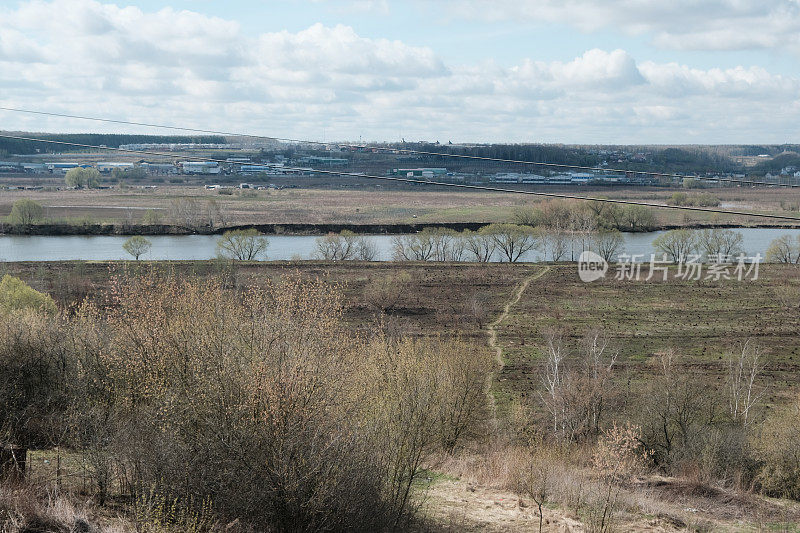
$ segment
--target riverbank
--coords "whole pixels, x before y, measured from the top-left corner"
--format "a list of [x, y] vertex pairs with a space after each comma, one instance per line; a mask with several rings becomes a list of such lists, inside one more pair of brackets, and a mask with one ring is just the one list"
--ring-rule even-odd
[[[392, 223], [386, 224], [310, 223], [281, 223], [236, 225], [216, 227], [200, 227], [190, 228], [176, 225], [110, 224], [45, 224], [23, 225], [0, 224], [0, 235], [31, 236], [131, 236], [135, 235], [150, 236], [219, 235], [231, 230], [254, 228], [264, 235], [313, 236], [350, 231], [359, 235], [398, 235], [415, 233], [427, 228], [446, 228], [461, 232], [465, 230], [475, 231], [488, 224], [487, 222], [429, 222], [431, 223], [407, 224]], [[645, 233], [678, 229], [695, 229], [718, 228], [741, 229], [755, 228], [774, 229], [800, 229], [800, 220], [796, 223], [777, 223], [773, 222], [738, 224], [724, 223], [697, 223], [658, 225], [637, 231], [631, 231], [625, 233]]]

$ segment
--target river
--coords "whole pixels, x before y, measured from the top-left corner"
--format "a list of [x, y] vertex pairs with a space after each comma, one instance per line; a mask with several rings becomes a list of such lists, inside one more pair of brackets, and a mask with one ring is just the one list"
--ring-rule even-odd
[[[22, 236], [0, 235], [0, 261], [111, 260], [132, 259], [121, 247], [128, 237], [122, 236]], [[180, 236], [151, 236], [152, 249], [142, 258], [152, 260], [201, 260], [214, 258], [216, 254], [216, 243], [219, 237], [206, 235], [184, 235]], [[268, 236], [269, 242], [266, 260], [314, 259], [316, 254], [316, 236], [281, 236]], [[795, 238], [800, 234], [800, 229], [744, 228], [735, 230], [742, 234], [744, 251], [751, 256], [759, 253], [763, 256], [770, 242], [777, 237], [788, 234]], [[661, 232], [623, 234], [625, 242], [619, 253], [643, 255], [648, 261], [653, 249], [652, 242]], [[378, 260], [387, 261], [392, 259], [392, 236], [386, 235], [365, 236], [374, 243], [378, 251]], [[522, 258], [527, 261], [542, 261], [540, 252], [530, 252]]]

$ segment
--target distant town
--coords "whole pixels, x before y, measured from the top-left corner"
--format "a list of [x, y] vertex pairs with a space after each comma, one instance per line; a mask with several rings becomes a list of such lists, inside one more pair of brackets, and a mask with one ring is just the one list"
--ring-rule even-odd
[[[344, 144], [257, 142], [213, 138], [216, 142], [144, 142], [109, 144], [93, 150], [51, 152], [53, 147], [17, 146], [22, 153], [13, 153], [14, 145], [0, 148], [0, 187], [34, 189], [54, 185], [53, 180], [75, 167], [96, 168], [102, 177], [96, 187], [107, 188], [119, 183], [136, 184], [143, 187], [157, 187], [159, 183], [172, 184], [188, 183], [203, 184], [210, 188], [260, 188], [279, 187], [270, 182], [281, 178], [281, 187], [292, 186], [291, 178], [310, 178], [345, 173], [352, 178], [362, 175], [390, 177], [408, 180], [472, 184], [587, 186], [665, 186], [684, 185], [692, 189], [691, 176], [702, 177], [702, 187], [746, 185], [754, 180], [773, 185], [800, 185], [800, 157], [793, 147], [763, 147], [765, 153], [760, 153], [758, 147], [734, 147], [740, 154], [718, 147], [571, 147], [562, 146], [444, 145], [425, 143], [365, 146]], [[442, 158], [436, 153], [464, 153], [465, 159]], [[531, 161], [543, 164], [523, 164], [512, 161]]]

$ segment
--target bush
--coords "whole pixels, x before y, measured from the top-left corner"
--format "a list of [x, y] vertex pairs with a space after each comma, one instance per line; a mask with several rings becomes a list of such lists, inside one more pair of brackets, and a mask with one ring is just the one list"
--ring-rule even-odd
[[777, 411], [764, 422], [760, 429], [760, 433], [754, 439], [754, 445], [757, 456], [761, 463], [761, 467], [756, 477], [757, 482], [764, 493], [771, 496], [789, 498], [800, 500], [800, 396], [797, 396], [789, 405]]
[[66, 357], [65, 332], [57, 323], [38, 313], [28, 310], [10, 314], [0, 313], [0, 412], [0, 442], [9, 442], [26, 447], [57, 445], [64, 428], [64, 416], [72, 406], [71, 386], [77, 376], [73, 358]]
[[43, 215], [43, 207], [38, 203], [29, 199], [20, 199], [13, 204], [10, 216], [10, 221], [12, 224], [27, 225], [33, 224], [41, 219]]
[[341, 297], [330, 285], [293, 276], [243, 291], [226, 290], [219, 281], [182, 281], [150, 275], [116, 279], [110, 301], [101, 308], [85, 302], [69, 315], [55, 317], [29, 312], [0, 320], [0, 425], [6, 437], [28, 444], [64, 444], [81, 455], [102, 504], [117, 479], [146, 527], [179, 522], [187, 528], [216, 519], [236, 519], [260, 529], [304, 531], [329, 530], [369, 531], [408, 528], [415, 515], [413, 485], [434, 453], [453, 450], [486, 414], [485, 375], [492, 362], [490, 352], [457, 340], [441, 339], [419, 342], [353, 335], [342, 319]]
[[41, 311], [47, 313], [56, 313], [56, 308], [55, 303], [49, 295], [35, 290], [18, 278], [6, 274], [0, 281], [0, 315], [7, 315], [14, 312], [28, 310]]

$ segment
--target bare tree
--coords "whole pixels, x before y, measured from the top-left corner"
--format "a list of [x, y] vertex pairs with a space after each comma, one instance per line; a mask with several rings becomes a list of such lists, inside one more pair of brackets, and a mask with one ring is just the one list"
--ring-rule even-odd
[[689, 230], [683, 229], [678, 230], [672, 230], [662, 234], [655, 238], [653, 242], [653, 247], [663, 253], [672, 262], [677, 263], [681, 261], [685, 261], [688, 256], [696, 250], [696, 240], [693, 233]]
[[800, 238], [796, 244], [790, 235], [784, 235], [773, 240], [768, 247], [766, 251], [766, 257], [767, 261], [781, 263], [789, 263], [794, 264], [800, 262]]
[[587, 249], [592, 241], [592, 236], [596, 233], [597, 229], [596, 219], [592, 211], [584, 205], [576, 205], [571, 212], [570, 225], [572, 260], [575, 260], [575, 250], [577, 245], [578, 253], [580, 253]]
[[728, 229], [711, 228], [701, 231], [698, 236], [698, 249], [703, 252], [707, 260], [713, 260], [717, 259], [722, 260], [735, 257], [743, 252], [743, 238], [741, 233]]
[[393, 238], [393, 256], [396, 261], [427, 261], [431, 259], [433, 252], [433, 242], [430, 233], [424, 231], [416, 234], [397, 236]]
[[433, 228], [423, 230], [423, 237], [429, 238], [432, 246], [431, 255], [431, 259], [435, 261], [460, 261], [463, 259], [465, 248], [464, 240], [458, 232], [447, 228]]
[[486, 233], [491, 236], [497, 248], [503, 255], [508, 262], [516, 262], [527, 252], [536, 248], [538, 241], [537, 235], [535, 231], [532, 227], [512, 224], [491, 224], [485, 228]]
[[264, 254], [268, 246], [268, 240], [255, 229], [248, 229], [246, 230], [236, 230], [225, 232], [221, 238], [217, 241], [217, 251], [220, 256], [243, 261], [255, 260]]
[[755, 383], [757, 378], [763, 370], [762, 355], [760, 347], [748, 339], [734, 352], [729, 352], [726, 356], [728, 371], [726, 383], [729, 399], [729, 411], [732, 419], [746, 426], [751, 419], [751, 410], [760, 400], [766, 390], [757, 390]]
[[567, 254], [569, 246], [570, 240], [563, 228], [556, 226], [551, 226], [542, 229], [540, 234], [542, 246], [545, 257], [549, 256], [552, 261], [562, 261]]
[[624, 242], [624, 238], [619, 230], [604, 230], [597, 233], [594, 237], [595, 252], [606, 260], [610, 262], [617, 254]]
[[356, 257], [362, 261], [373, 261], [377, 259], [378, 255], [378, 249], [375, 243], [365, 237], [360, 237], [356, 243]]
[[339, 234], [331, 233], [325, 236], [316, 239], [317, 254], [323, 259], [329, 261], [341, 261], [354, 259], [358, 251], [356, 235], [350, 231], [344, 230]]
[[562, 426], [564, 411], [562, 389], [564, 383], [563, 366], [566, 355], [563, 345], [563, 335], [561, 331], [554, 329], [545, 332], [545, 353], [546, 359], [543, 379], [544, 391], [541, 395], [544, 403], [552, 418], [554, 434], [558, 434]]
[[171, 201], [168, 212], [170, 220], [175, 224], [190, 229], [196, 229], [205, 225], [205, 221], [203, 205], [197, 200], [193, 198], [179, 198]]
[[477, 262], [490, 262], [496, 249], [496, 244], [490, 233], [486, 229], [488, 226], [474, 232], [467, 230], [463, 233], [464, 242], [467, 253]]

